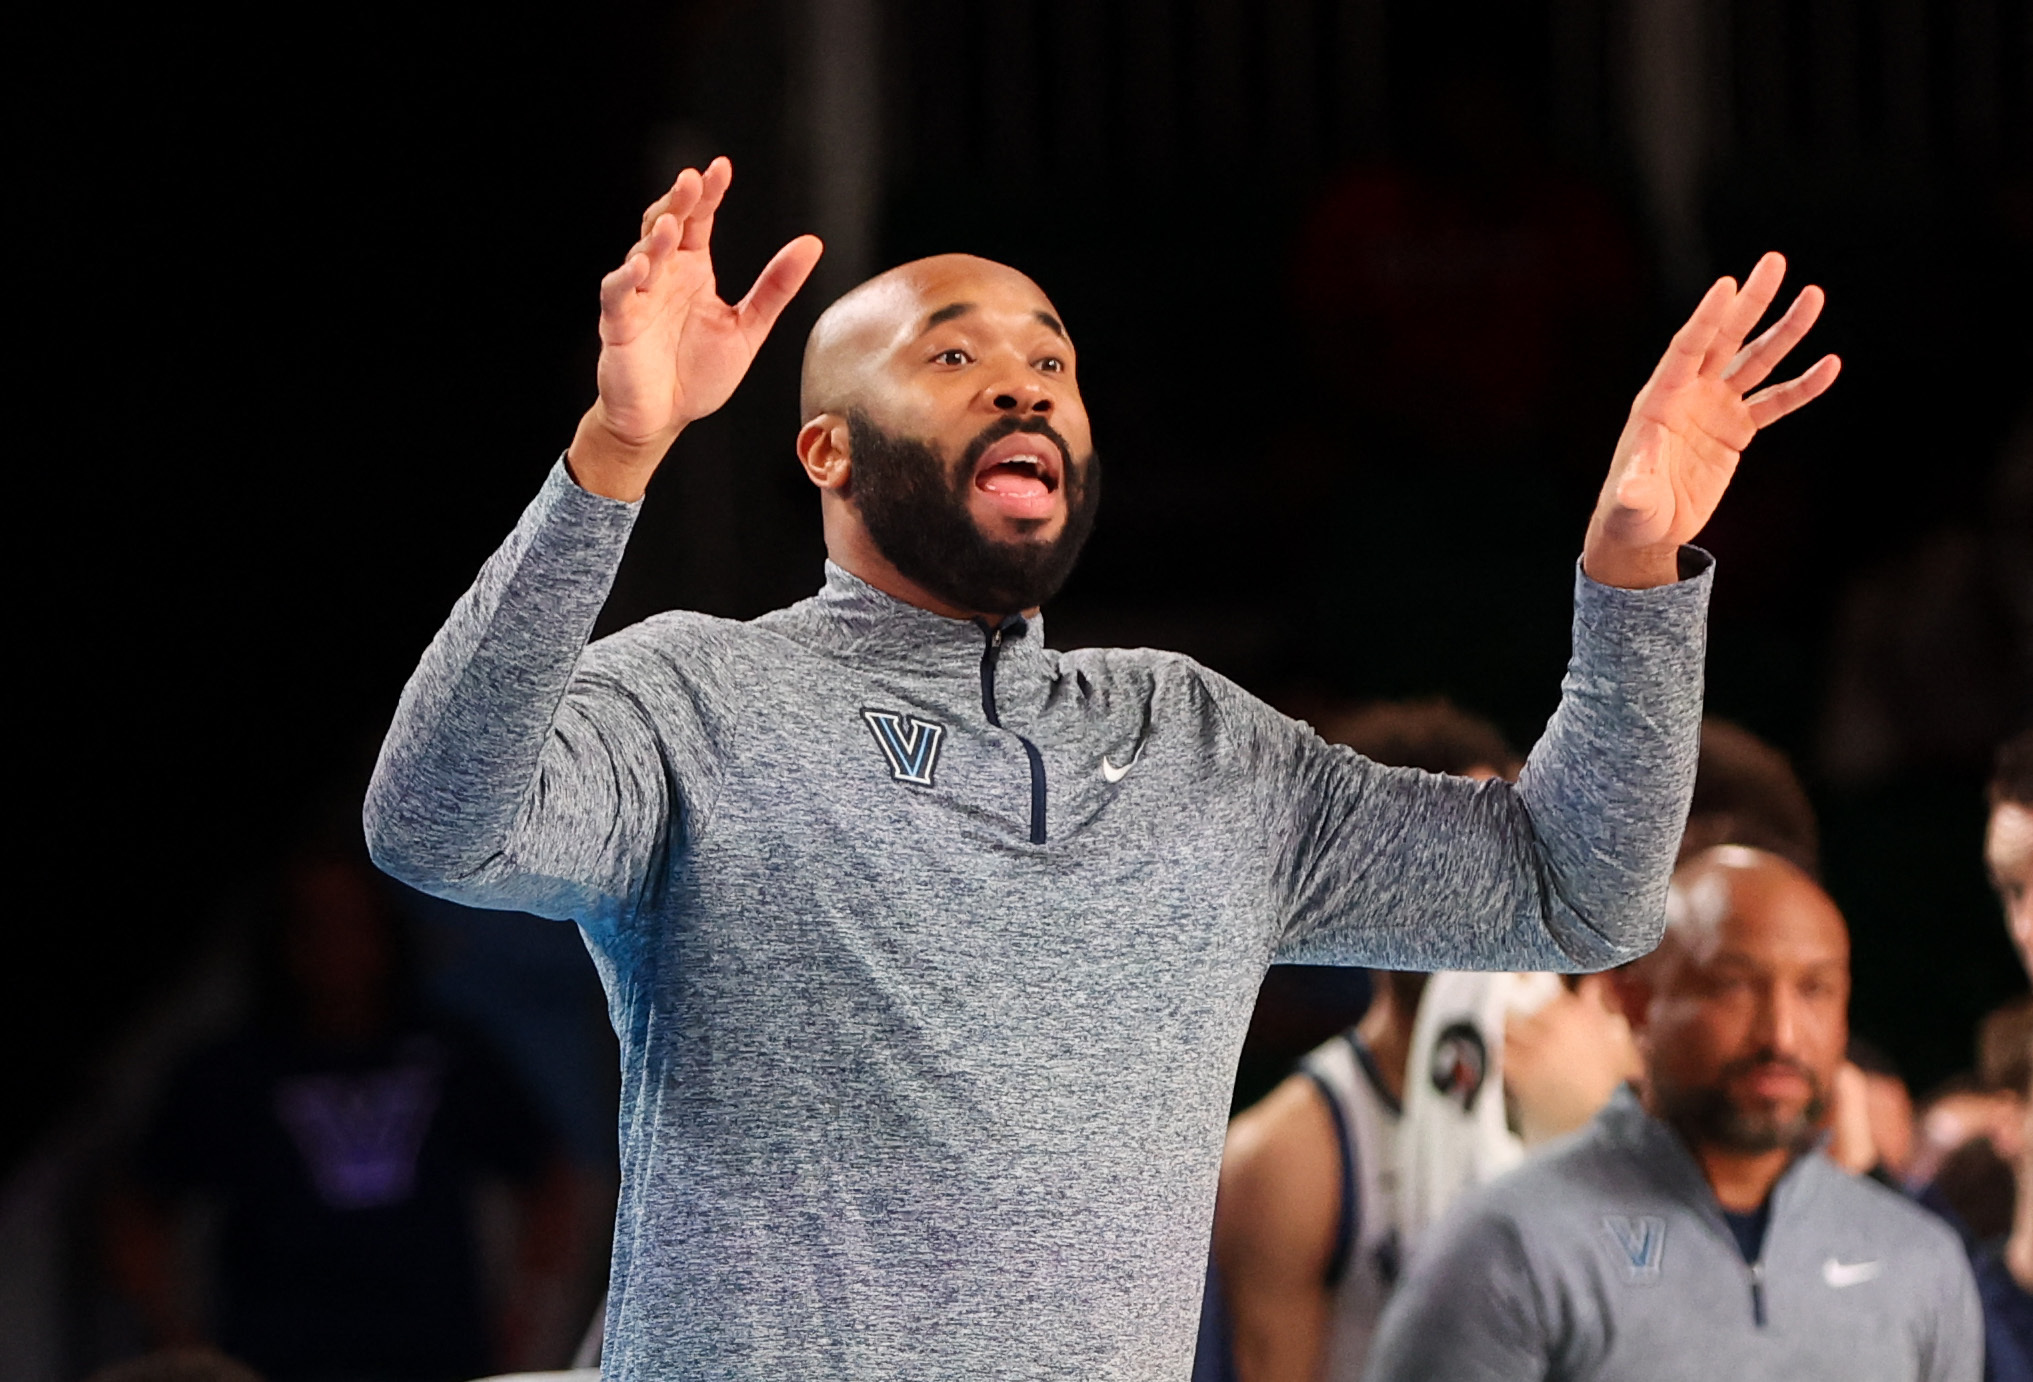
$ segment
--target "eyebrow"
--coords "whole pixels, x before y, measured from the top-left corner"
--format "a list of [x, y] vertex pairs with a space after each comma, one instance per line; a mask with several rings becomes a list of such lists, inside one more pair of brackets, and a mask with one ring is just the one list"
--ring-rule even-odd
[[[975, 310], [976, 304], [964, 301], [951, 303], [931, 313], [926, 320], [922, 330], [929, 330], [937, 326], [956, 319]], [[1063, 340], [1069, 340], [1062, 324], [1052, 313], [1037, 309], [1033, 314], [1034, 318]]]

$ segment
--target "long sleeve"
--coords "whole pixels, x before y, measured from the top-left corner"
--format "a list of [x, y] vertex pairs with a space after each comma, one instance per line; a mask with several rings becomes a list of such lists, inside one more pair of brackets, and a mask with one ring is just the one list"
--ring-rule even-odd
[[364, 822], [371, 854], [384, 871], [427, 892], [467, 903], [591, 921], [625, 909], [652, 869], [675, 808], [665, 748], [640, 703], [588, 653], [586, 642], [618, 565], [638, 507], [587, 494], [570, 479], [561, 462], [434, 639], [406, 687], [381, 751], [365, 805]]
[[1515, 785], [1380, 767], [1295, 725], [1273, 746], [1265, 807], [1287, 845], [1276, 869], [1288, 908], [1278, 959], [1380, 965], [1413, 969], [1581, 970], [1608, 967], [1648, 951], [1662, 932], [1666, 888], [1689, 806], [1698, 747], [1706, 609], [1713, 567], [1704, 554], [1688, 549], [1694, 574], [1672, 586], [1636, 592], [1599, 585], [1578, 572], [1573, 647], [1559, 705]]

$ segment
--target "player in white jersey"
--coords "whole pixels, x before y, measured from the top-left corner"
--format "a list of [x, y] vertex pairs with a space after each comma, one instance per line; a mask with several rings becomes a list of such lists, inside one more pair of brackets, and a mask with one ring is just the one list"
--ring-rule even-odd
[[1215, 1358], [1204, 1341], [1196, 1377], [1261, 1382], [1359, 1379], [1372, 1332], [1398, 1275], [1397, 1137], [1407, 1052], [1424, 974], [1372, 973], [1373, 1001], [1362, 1022], [1304, 1056], [1298, 1071], [1230, 1125], [1216, 1213], [1210, 1309], [1223, 1313], [1228, 1356]]
[[[1402, 1109], [1400, 1094], [1387, 1079], [1359, 1029], [1352, 1028], [1312, 1051], [1299, 1067], [1326, 1098], [1335, 1123], [1341, 1163], [1340, 1194], [1333, 1251], [1324, 1277], [1333, 1294], [1322, 1376], [1337, 1382], [1359, 1380], [1376, 1323], [1396, 1281], [1400, 1264], [1398, 1136]], [[1423, 975], [1389, 975], [1400, 995]]]

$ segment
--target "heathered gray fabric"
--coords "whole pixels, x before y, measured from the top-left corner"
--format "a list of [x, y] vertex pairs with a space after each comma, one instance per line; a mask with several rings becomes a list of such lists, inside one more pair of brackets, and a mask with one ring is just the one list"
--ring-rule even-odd
[[[1978, 1382], [1982, 1361], [1981, 1320], [1971, 1272], [1958, 1240], [1941, 1221], [1873, 1181], [1850, 1175], [1818, 1152], [1799, 1158], [1775, 1187], [1761, 1258], [1765, 1324], [1755, 1320], [1751, 1273], [1700, 1170], [1682, 1142], [1626, 1090], [1587, 1128], [1457, 1205], [1421, 1250], [1386, 1310], [1366, 1373], [1369, 1382], [1522, 1382], [1818, 1382]], [[1641, 1247], [1646, 1217], [1658, 1221], [1653, 1271], [1636, 1266], [1624, 1240]]]
[[[606, 985], [623, 1055], [622, 1172], [604, 1374], [611, 1378], [1184, 1378], [1189, 1367], [1231, 1076], [1260, 976], [1273, 958], [1414, 968], [1594, 969], [1653, 946], [1695, 761], [1708, 572], [1665, 589], [1630, 593], [1579, 581], [1575, 656], [1557, 713], [1516, 787], [1379, 767], [1312, 734], [1186, 658], [1150, 651], [1047, 651], [1039, 624], [1007, 632], [996, 679], [997, 730], [983, 706], [984, 629], [900, 604], [833, 567], [819, 596], [749, 623], [670, 613], [586, 647], [635, 510], [579, 491], [560, 466], [433, 643], [403, 695], [365, 808], [373, 856], [393, 875], [442, 897], [578, 920]], [[944, 731], [930, 787], [896, 780], [864, 710], [915, 715]], [[1038, 746], [1047, 783], [1046, 843], [1031, 843], [1032, 774], [1019, 733]]]

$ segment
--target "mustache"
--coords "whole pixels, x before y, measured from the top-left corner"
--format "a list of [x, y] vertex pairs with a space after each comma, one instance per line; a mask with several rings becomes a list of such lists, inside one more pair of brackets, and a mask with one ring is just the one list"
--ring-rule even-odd
[[955, 467], [956, 480], [963, 486], [971, 479], [976, 466], [987, 449], [1007, 436], [1021, 432], [1043, 436], [1052, 443], [1062, 456], [1062, 473], [1071, 481], [1074, 473], [1074, 461], [1069, 444], [1044, 415], [1025, 419], [1006, 415], [992, 423], [969, 443]]
[[1819, 1098], [1822, 1092], [1822, 1081], [1816, 1072], [1794, 1057], [1783, 1055], [1768, 1047], [1722, 1064], [1719, 1073], [1721, 1083], [1727, 1083], [1741, 1076], [1746, 1076], [1761, 1067], [1777, 1067], [1789, 1070], [1801, 1077], [1808, 1087], [1810, 1097]]

